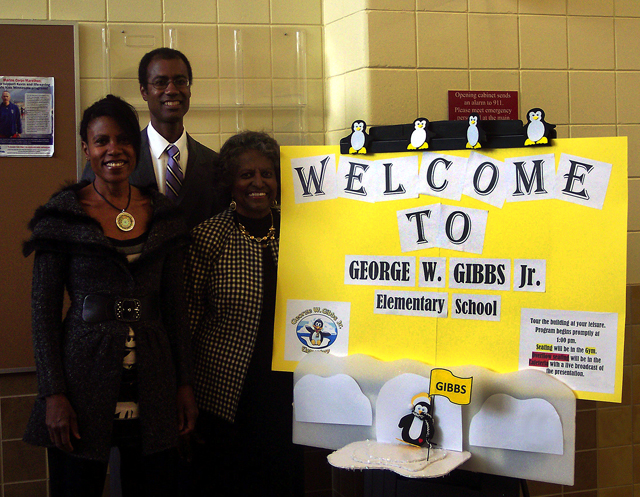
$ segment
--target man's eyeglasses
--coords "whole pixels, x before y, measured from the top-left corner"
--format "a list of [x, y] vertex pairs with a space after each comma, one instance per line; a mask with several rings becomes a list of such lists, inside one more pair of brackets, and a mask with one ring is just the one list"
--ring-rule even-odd
[[190, 83], [187, 77], [179, 77], [178, 78], [172, 79], [168, 78], [164, 79], [157, 79], [149, 83], [157, 90], [162, 90], [160, 91], [166, 90], [170, 83], [173, 83], [174, 86], [179, 89], [185, 88], [190, 86]]

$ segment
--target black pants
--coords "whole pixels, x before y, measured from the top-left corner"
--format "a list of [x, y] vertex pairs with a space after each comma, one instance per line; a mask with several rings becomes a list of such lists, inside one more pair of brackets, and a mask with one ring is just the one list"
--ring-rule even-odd
[[[114, 427], [114, 445], [119, 447], [121, 458], [121, 469], [122, 493], [124, 497], [160, 496], [173, 497], [177, 494], [177, 482], [178, 452], [174, 448], [143, 457], [137, 421], [116, 421]], [[50, 482], [50, 497], [101, 497], [103, 493], [108, 463], [76, 457], [56, 448], [48, 448], [48, 455]]]
[[199, 497], [236, 497], [240, 496], [263, 497], [302, 497], [304, 493], [304, 447], [291, 443], [291, 421], [281, 423], [286, 425], [284, 431], [256, 416], [255, 423], [228, 423], [207, 412], [200, 411], [198, 421], [199, 443], [194, 444], [194, 486], [193, 495]]

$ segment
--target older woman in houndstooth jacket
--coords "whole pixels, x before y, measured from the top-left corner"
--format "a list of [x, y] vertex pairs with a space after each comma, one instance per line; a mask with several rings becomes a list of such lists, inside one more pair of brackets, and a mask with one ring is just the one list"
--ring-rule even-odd
[[201, 224], [193, 230], [194, 241], [188, 253], [185, 268], [186, 288], [195, 360], [195, 393], [201, 416], [196, 430], [205, 443], [197, 446], [195, 457], [200, 495], [271, 495], [281, 497], [303, 495], [301, 447], [292, 445], [292, 377], [290, 373], [271, 371], [280, 215], [275, 207], [279, 193], [279, 147], [267, 134], [248, 131], [230, 138], [219, 151], [222, 170], [221, 188], [230, 205], [229, 209]]

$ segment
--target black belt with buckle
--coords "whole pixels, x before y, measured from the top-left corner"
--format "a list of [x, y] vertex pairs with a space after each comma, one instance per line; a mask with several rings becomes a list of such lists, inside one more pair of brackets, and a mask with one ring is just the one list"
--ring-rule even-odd
[[142, 320], [156, 319], [159, 315], [158, 308], [158, 300], [156, 296], [147, 296], [138, 298], [113, 297], [97, 294], [90, 294], [85, 297], [83, 302], [82, 317], [85, 322], [94, 323], [112, 320], [116, 320], [126, 322], [136, 322]]

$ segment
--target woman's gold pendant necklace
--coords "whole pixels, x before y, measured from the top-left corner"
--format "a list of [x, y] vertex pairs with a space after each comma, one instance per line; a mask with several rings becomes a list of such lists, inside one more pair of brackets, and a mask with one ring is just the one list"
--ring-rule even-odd
[[135, 225], [135, 219], [130, 213], [126, 212], [130, 204], [131, 198], [131, 187], [129, 184], [129, 190], [128, 201], [126, 207], [122, 210], [117, 207], [108, 200], [99, 192], [95, 186], [95, 182], [93, 182], [93, 187], [96, 192], [105, 202], [118, 211], [122, 211], [116, 216], [115, 223], [118, 229], [125, 232], [131, 231]]
[[126, 208], [117, 215], [115, 221], [116, 225], [120, 230], [125, 232], [129, 231], [133, 229], [135, 225], [135, 219], [130, 213], [126, 212]]

